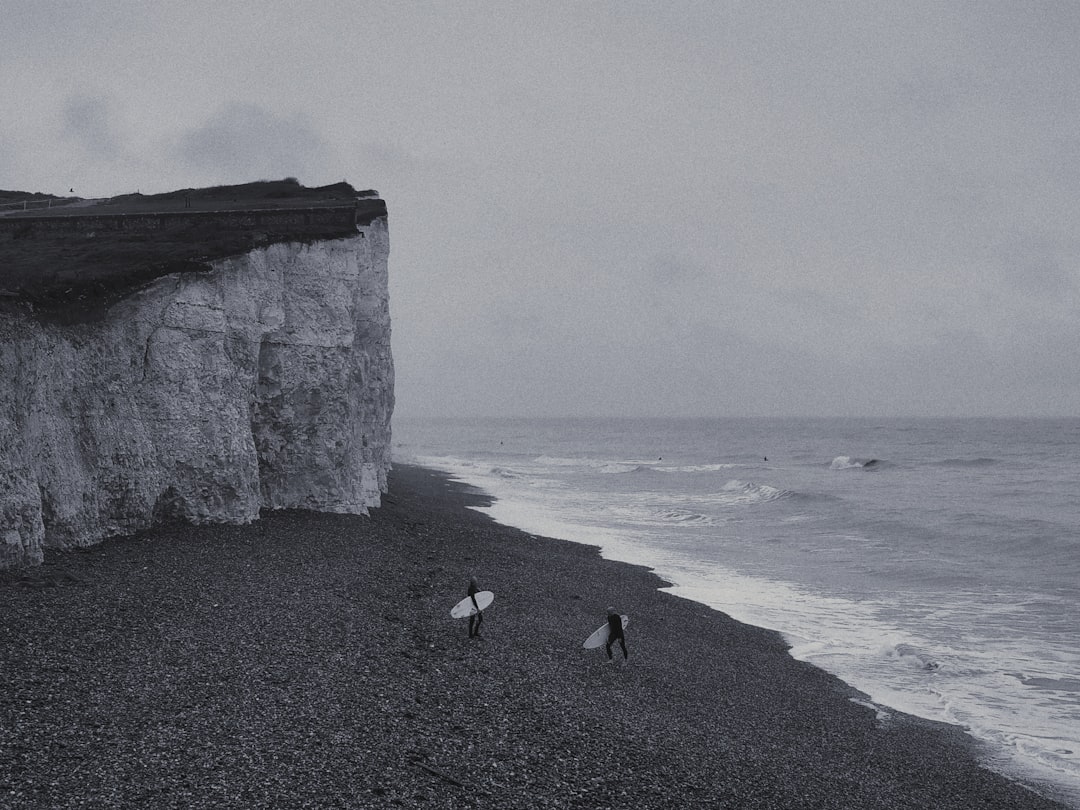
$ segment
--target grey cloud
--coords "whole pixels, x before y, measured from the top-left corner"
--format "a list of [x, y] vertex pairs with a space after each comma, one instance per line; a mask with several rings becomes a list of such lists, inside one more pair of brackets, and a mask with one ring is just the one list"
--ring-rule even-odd
[[102, 159], [110, 159], [116, 157], [122, 150], [121, 137], [113, 123], [114, 116], [111, 111], [111, 103], [104, 97], [95, 97], [76, 96], [68, 98], [61, 112], [64, 135], [77, 143], [92, 157]]
[[994, 258], [997, 269], [1004, 281], [1016, 290], [1026, 294], [1043, 298], [1053, 298], [1077, 289], [1077, 267], [1070, 259], [1076, 255], [1078, 246], [1075, 237], [1067, 241], [1056, 235], [1009, 235], [996, 247]]
[[177, 156], [196, 172], [239, 181], [295, 176], [310, 184], [326, 179], [327, 166], [333, 167], [335, 162], [332, 148], [302, 116], [283, 117], [253, 104], [233, 102], [228, 104], [203, 125], [184, 133], [177, 147]]
[[156, 189], [294, 175], [309, 184], [343, 179], [381, 190], [392, 211], [391, 281], [400, 412], [906, 413], [1029, 413], [1080, 410], [1075, 354], [1080, 218], [1074, 199], [1080, 177], [1079, 4], [1046, 0], [1024, 5], [997, 0], [838, 3], [726, 2], [512, 5], [495, 15], [483, 3], [417, 9], [393, 4], [208, 4], [40, 1], [16, 4], [0, 26], [0, 59], [14, 82], [0, 83], [0, 171], [33, 188]]

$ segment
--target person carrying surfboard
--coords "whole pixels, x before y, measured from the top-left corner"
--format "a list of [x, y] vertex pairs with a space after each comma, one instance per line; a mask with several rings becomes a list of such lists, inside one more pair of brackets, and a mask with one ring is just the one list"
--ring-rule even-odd
[[474, 576], [470, 578], [467, 595], [471, 599], [476, 609], [475, 613], [469, 615], [469, 638], [479, 637], [480, 626], [483, 620], [483, 613], [476, 600], [476, 594], [480, 591]]
[[612, 647], [613, 643], [618, 640], [622, 650], [624, 658], [624, 663], [628, 658], [628, 653], [625, 641], [623, 622], [623, 618], [620, 614], [616, 612], [614, 607], [609, 606], [607, 609], [607, 620], [609, 632], [605, 647], [608, 659], [613, 661]]
[[467, 595], [454, 605], [450, 612], [450, 616], [455, 619], [469, 617], [469, 637], [479, 636], [479, 629], [482, 618], [481, 612], [491, 605], [494, 599], [494, 594], [490, 591], [479, 591], [475, 578], [471, 577]]

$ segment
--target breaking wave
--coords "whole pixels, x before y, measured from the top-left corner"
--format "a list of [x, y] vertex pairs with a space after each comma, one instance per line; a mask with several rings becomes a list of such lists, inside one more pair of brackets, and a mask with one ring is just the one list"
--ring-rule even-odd
[[900, 643], [893, 645], [885, 645], [880, 648], [881, 654], [886, 658], [916, 669], [931, 672], [941, 669], [941, 663], [931, 655], [909, 644]]
[[534, 459], [535, 463], [547, 466], [578, 467], [588, 467], [601, 466], [609, 462], [585, 458], [576, 458], [558, 457], [542, 455]]
[[848, 456], [837, 456], [832, 461], [830, 465], [830, 469], [835, 470], [842, 470], [863, 469], [870, 470], [880, 468], [885, 463], [880, 460], [873, 458], [866, 459], [856, 458]]
[[692, 465], [680, 466], [658, 466], [654, 468], [659, 472], [672, 473], [685, 473], [716, 472], [733, 468], [739, 465], [727, 463], [719, 463], [715, 464]]
[[733, 463], [690, 464], [685, 465], [671, 464], [664, 464], [662, 457], [655, 460], [647, 459], [624, 459], [576, 458], [549, 456], [539, 456], [534, 459], [534, 463], [547, 467], [578, 468], [609, 474], [640, 473], [647, 472], [692, 474], [717, 472], [741, 466]]
[[603, 473], [662, 473], [669, 474], [673, 473], [688, 474], [717, 472], [735, 468], [737, 464], [714, 464], [675, 466], [663, 466], [653, 463], [616, 462], [607, 464], [599, 469]]
[[534, 459], [534, 463], [545, 467], [576, 468], [606, 474], [620, 474], [636, 472], [645, 472], [654, 470], [656, 462], [636, 459], [618, 460], [591, 458], [575, 458], [544, 456], [540, 456]]
[[730, 479], [714, 497], [717, 502], [733, 505], [753, 504], [774, 501], [793, 496], [792, 492], [767, 485]]
[[696, 526], [710, 526], [715, 524], [714, 517], [691, 510], [680, 508], [674, 505], [654, 506], [625, 505], [621, 507], [610, 507], [607, 512], [613, 516], [630, 522], [630, 524]]

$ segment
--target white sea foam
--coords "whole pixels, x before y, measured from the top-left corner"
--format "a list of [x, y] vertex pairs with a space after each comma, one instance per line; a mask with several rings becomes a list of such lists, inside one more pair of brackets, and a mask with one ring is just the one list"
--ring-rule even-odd
[[677, 466], [659, 466], [655, 467], [656, 471], [671, 473], [695, 473], [718, 472], [727, 470], [739, 467], [741, 465], [731, 463], [718, 464], [700, 464]]
[[730, 480], [722, 486], [722, 491], [706, 498], [714, 502], [733, 505], [738, 504], [754, 504], [776, 500], [782, 498], [788, 497], [791, 493], [773, 486], [738, 480]]
[[649, 467], [659, 463], [655, 460], [629, 459], [612, 459], [608, 458], [539, 456], [534, 459], [535, 463], [542, 466], [623, 471], [631, 470], [638, 467]]
[[678, 503], [680, 499], [671, 498], [669, 499], [659, 499], [654, 503], [645, 504], [628, 500], [624, 503], [607, 505], [604, 512], [613, 518], [631, 524], [642, 524], [663, 526], [667, 524], [703, 526], [715, 525], [716, 517], [680, 507]]
[[540, 456], [535, 458], [535, 462], [542, 465], [552, 466], [575, 467], [582, 467], [602, 465], [607, 462], [588, 459], [562, 457], [544, 456]]
[[[1073, 802], [1080, 798], [1080, 752], [1075, 734], [1062, 733], [1075, 713], [1075, 699], [1056, 706], [1052, 698], [1022, 691], [1025, 679], [1012, 678], [1013, 686], [1000, 668], [1000, 659], [1027, 659], [1029, 669], [1041, 670], [1047, 662], [1033, 659], [1028, 645], [977, 645], [973, 648], [934, 649], [936, 643], [881, 621], [880, 616], [892, 607], [876, 603], [832, 599], [787, 585], [714, 569], [697, 575], [689, 571], [660, 571], [662, 576], [681, 582], [669, 591], [709, 605], [747, 623], [779, 630], [791, 645], [791, 656], [824, 667], [869, 696], [875, 706], [888, 706], [910, 714], [960, 725], [976, 736], [994, 744], [996, 767], [1056, 786], [1060, 796]], [[1038, 680], [1053, 692], [1072, 692], [1071, 683], [1060, 674], [1068, 668], [1052, 667], [1058, 677]], [[1070, 656], [1067, 666], [1080, 664], [1080, 656]]]

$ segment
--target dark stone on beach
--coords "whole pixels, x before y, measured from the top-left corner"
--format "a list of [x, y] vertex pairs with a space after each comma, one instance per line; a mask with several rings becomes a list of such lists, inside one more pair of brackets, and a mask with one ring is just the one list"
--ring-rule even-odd
[[[836, 678], [790, 658], [780, 637], [656, 590], [661, 581], [642, 568], [602, 560], [594, 548], [541, 538], [498, 526], [464, 505], [484, 503], [482, 495], [424, 470], [400, 466], [391, 477], [391, 498], [369, 518], [296, 512], [267, 513], [256, 526], [170, 527], [48, 559], [40, 577], [50, 585], [23, 587], [13, 575], [0, 583], [0, 806], [7, 808], [134, 807], [733, 808], [1050, 808], [1059, 806], [977, 765], [972, 742], [957, 730], [895, 714], [884, 724]], [[627, 634], [633, 655], [627, 667], [605, 665], [603, 652], [579, 648], [613, 602], [634, 618]], [[470, 642], [449, 613], [473, 571], [497, 594], [480, 641]]]

